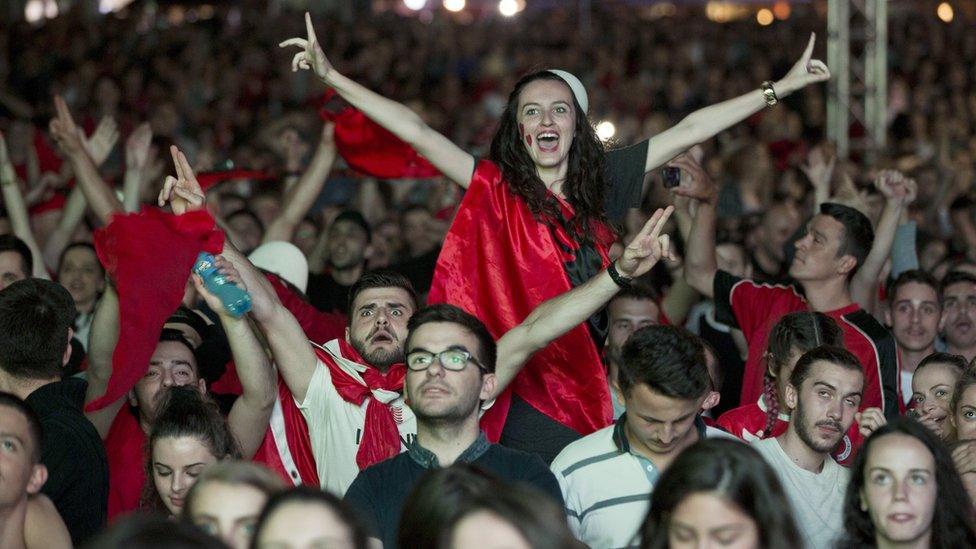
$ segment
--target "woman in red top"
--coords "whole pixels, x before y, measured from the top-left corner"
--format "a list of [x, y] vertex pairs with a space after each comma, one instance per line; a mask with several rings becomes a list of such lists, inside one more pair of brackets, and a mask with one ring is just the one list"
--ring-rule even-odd
[[[586, 116], [589, 101], [580, 80], [565, 71], [541, 71], [521, 79], [512, 93], [491, 146], [489, 160], [480, 161], [425, 124], [415, 112], [356, 83], [339, 73], [324, 55], [306, 13], [307, 37], [287, 40], [280, 45], [302, 48], [293, 61], [293, 69], [310, 69], [347, 102], [413, 148], [452, 181], [468, 190], [446, 239], [434, 275], [429, 302], [451, 302], [478, 316], [497, 337], [514, 327], [540, 303], [580, 284], [609, 264], [608, 249], [616, 236], [607, 222], [619, 219], [628, 208], [639, 206], [644, 174], [679, 154], [809, 84], [830, 78], [826, 65], [812, 58], [813, 36], [801, 58], [781, 81], [764, 83], [764, 88], [692, 113], [674, 127], [637, 145], [606, 153]], [[505, 426], [508, 445], [537, 452], [551, 458], [571, 439], [609, 425], [613, 411], [598, 348], [605, 339], [605, 324], [598, 318], [573, 330], [536, 355], [512, 385], [514, 419]], [[498, 440], [510, 405], [504, 394], [485, 416], [483, 426], [492, 440]]]

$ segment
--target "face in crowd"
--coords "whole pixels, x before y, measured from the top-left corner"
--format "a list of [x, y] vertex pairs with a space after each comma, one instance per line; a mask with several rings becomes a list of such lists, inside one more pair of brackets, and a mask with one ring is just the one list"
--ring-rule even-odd
[[213, 454], [204, 441], [192, 436], [162, 437], [154, 443], [151, 457], [152, 463], [152, 479], [158, 495], [172, 516], [177, 516], [181, 513], [187, 493], [206, 466], [215, 463], [221, 459]]
[[14, 251], [0, 251], [0, 292], [14, 282], [28, 278], [29, 274], [26, 270], [26, 266], [20, 254]]
[[417, 327], [412, 334], [407, 359], [408, 368], [405, 385], [411, 408], [419, 420], [438, 421], [448, 424], [458, 423], [468, 418], [475, 417], [481, 401], [488, 399], [495, 385], [495, 375], [486, 371], [481, 358], [482, 351], [478, 339], [465, 327], [449, 322], [428, 322]]
[[786, 389], [786, 401], [788, 406], [793, 409], [792, 419], [797, 435], [808, 447], [817, 452], [826, 453], [833, 451], [838, 445], [854, 421], [854, 415], [858, 411], [862, 396], [864, 379], [863, 372], [821, 360], [813, 363], [808, 376], [802, 382], [799, 387], [789, 384]]
[[187, 345], [178, 341], [160, 341], [152, 356], [146, 373], [128, 394], [130, 404], [138, 408], [141, 422], [146, 426], [150, 424], [155, 416], [159, 401], [164, 389], [176, 386], [196, 385], [202, 393], [206, 392], [205, 381], [200, 378], [195, 355]]
[[924, 352], [932, 349], [937, 335], [941, 312], [941, 307], [936, 290], [928, 284], [917, 282], [908, 282], [898, 287], [891, 301], [891, 306], [886, 319], [899, 346], [903, 349], [913, 352]]
[[955, 386], [961, 373], [955, 365], [941, 362], [932, 362], [917, 370], [912, 379], [912, 406], [920, 421], [942, 439], [947, 439], [953, 435], [952, 424], [949, 419], [952, 414], [951, 407]]
[[856, 260], [853, 256], [839, 254], [844, 241], [845, 229], [842, 223], [830, 216], [823, 214], [818, 214], [808, 223], [806, 233], [801, 239], [796, 242], [796, 252], [789, 272], [790, 276], [799, 281], [812, 280], [828, 280], [842, 273], [847, 273], [856, 266]]
[[564, 81], [555, 79], [538, 79], [526, 84], [520, 93], [516, 118], [523, 142], [530, 157], [538, 169], [552, 169], [567, 165], [576, 130], [576, 112], [572, 91]]
[[39, 493], [48, 476], [47, 468], [40, 463], [40, 442], [37, 438], [37, 433], [32, 433], [29, 420], [21, 411], [8, 405], [0, 404], [0, 509], [11, 509], [19, 503], [26, 500], [28, 496]]
[[366, 230], [354, 221], [343, 219], [339, 219], [330, 226], [328, 237], [328, 261], [333, 270], [343, 270], [353, 268], [364, 264], [369, 246], [368, 236]]
[[99, 295], [104, 289], [104, 271], [94, 251], [86, 246], [77, 246], [66, 251], [59, 266], [58, 277], [58, 282], [69, 291], [79, 311], [88, 312], [92, 310]]
[[608, 359], [613, 363], [620, 363], [623, 346], [632, 334], [639, 329], [649, 326], [657, 325], [660, 317], [660, 306], [652, 299], [642, 299], [631, 297], [621, 297], [611, 301], [607, 308], [609, 327], [606, 351]]
[[407, 334], [407, 323], [411, 315], [415, 312], [412, 298], [405, 289], [397, 287], [369, 288], [359, 292], [354, 299], [351, 307], [350, 324], [347, 330], [347, 340], [369, 364], [385, 371], [389, 366], [404, 360], [404, 345]]
[[945, 287], [943, 294], [943, 310], [940, 326], [944, 333], [946, 341], [952, 349], [972, 349], [976, 344], [976, 284], [966, 281], [960, 281]]

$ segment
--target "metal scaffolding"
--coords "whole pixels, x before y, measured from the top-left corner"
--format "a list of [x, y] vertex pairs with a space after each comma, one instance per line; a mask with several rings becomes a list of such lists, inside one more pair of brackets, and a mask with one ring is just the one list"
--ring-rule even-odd
[[828, 86], [827, 117], [827, 136], [836, 144], [839, 156], [843, 158], [856, 154], [871, 161], [885, 145], [887, 82], [887, 0], [828, 0], [828, 63], [832, 76]]

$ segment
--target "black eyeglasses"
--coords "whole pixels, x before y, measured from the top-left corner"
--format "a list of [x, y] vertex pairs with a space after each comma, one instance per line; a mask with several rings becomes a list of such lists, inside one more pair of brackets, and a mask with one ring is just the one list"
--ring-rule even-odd
[[433, 363], [436, 358], [440, 363], [443, 368], [453, 371], [462, 371], [470, 360], [472, 362], [481, 369], [487, 371], [483, 365], [469, 352], [461, 349], [448, 349], [437, 353], [433, 353], [421, 350], [410, 352], [406, 358], [406, 366], [412, 371], [423, 371], [428, 369]]

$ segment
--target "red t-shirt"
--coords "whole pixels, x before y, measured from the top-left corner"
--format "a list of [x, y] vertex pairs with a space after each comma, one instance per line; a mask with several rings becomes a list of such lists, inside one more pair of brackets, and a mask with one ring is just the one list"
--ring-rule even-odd
[[[714, 284], [714, 298], [718, 320], [741, 328], [749, 346], [748, 358], [745, 365], [740, 403], [756, 403], [762, 392], [765, 368], [761, 359], [766, 349], [769, 332], [782, 316], [792, 312], [810, 310], [805, 299], [791, 287], [760, 284], [748, 279], [741, 279], [721, 270], [716, 273]], [[885, 417], [892, 418], [899, 414], [898, 393], [899, 378], [895, 343], [890, 333], [872, 316], [854, 303], [839, 309], [823, 312], [838, 323], [844, 335], [844, 346], [860, 360], [865, 376], [865, 386], [860, 408], [877, 407], [883, 409]]]
[[109, 484], [108, 516], [110, 521], [121, 515], [138, 509], [141, 495], [146, 480], [145, 471], [145, 454], [146, 436], [142, 429], [136, 416], [126, 403], [116, 416], [104, 441], [109, 469]]

